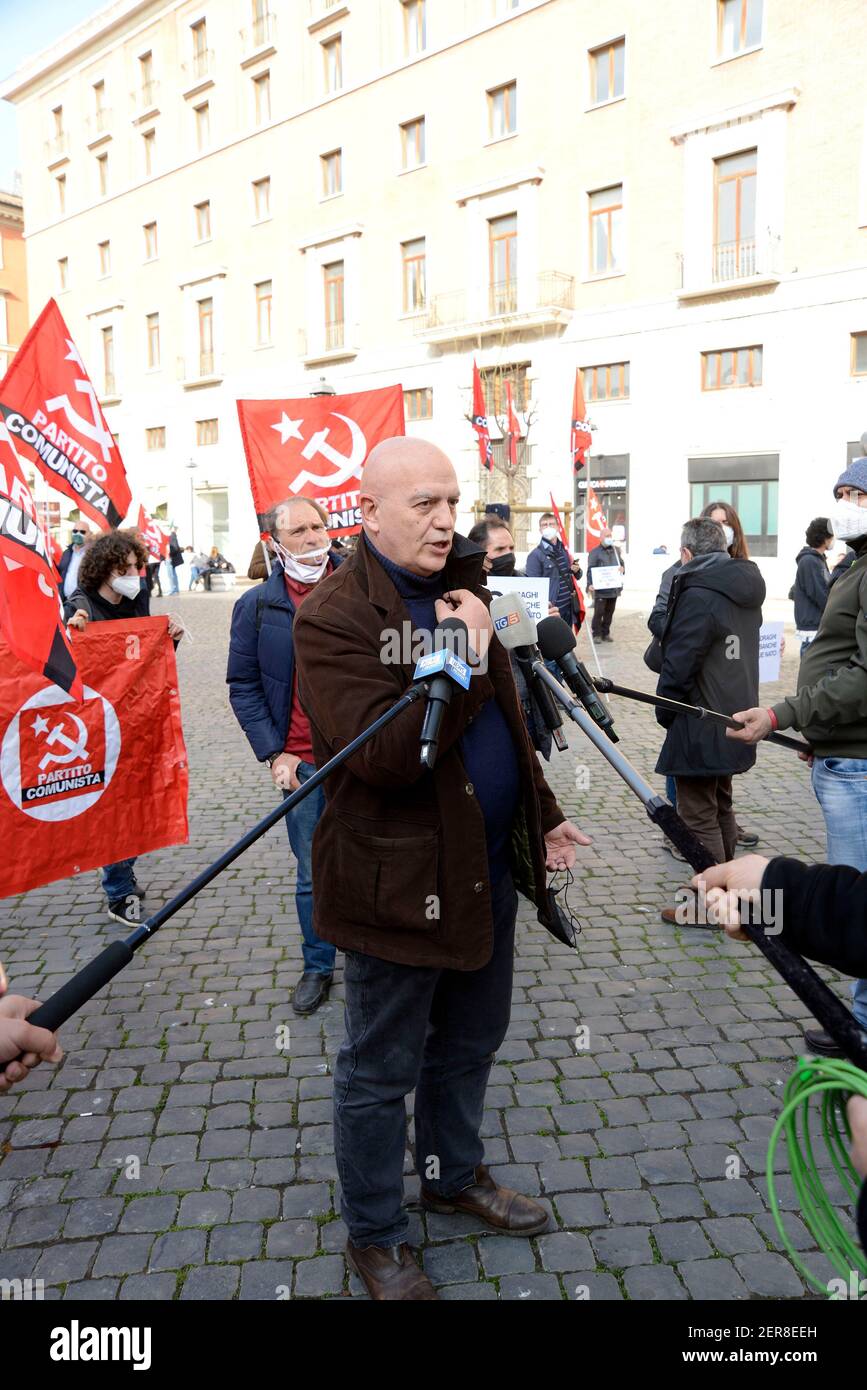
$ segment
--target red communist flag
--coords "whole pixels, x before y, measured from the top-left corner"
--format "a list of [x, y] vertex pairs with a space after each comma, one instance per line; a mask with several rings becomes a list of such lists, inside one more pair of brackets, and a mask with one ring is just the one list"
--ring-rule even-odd
[[68, 692], [81, 695], [81, 683], [62, 619], [62, 606], [58, 586], [58, 576], [51, 559], [49, 538], [38, 519], [37, 508], [26, 482], [11, 438], [4, 422], [0, 417], [0, 635], [19, 661]]
[[598, 546], [601, 542], [602, 533], [607, 529], [607, 522], [594, 489], [588, 484], [585, 515], [585, 547], [589, 552], [591, 539]]
[[[554, 515], [560, 538], [566, 552], [570, 565], [573, 561], [573, 556], [569, 547], [568, 537], [558, 508], [554, 500], [553, 492], [549, 493], [552, 511]], [[574, 592], [576, 596], [578, 607], [578, 617], [574, 626], [580, 628], [584, 621], [586, 610], [584, 598], [576, 577], [573, 572], [571, 577]]]
[[169, 537], [159, 526], [144, 508], [143, 504], [139, 505], [137, 528], [152, 561], [160, 561], [168, 556], [169, 550]]
[[586, 414], [581, 369], [577, 367], [573, 395], [571, 426], [571, 449], [573, 469], [576, 474], [586, 464], [586, 452], [592, 443], [592, 436]]
[[371, 449], [382, 440], [405, 433], [402, 387], [398, 385], [342, 396], [324, 396], [298, 399], [237, 401], [238, 411], [254, 502], [261, 530], [268, 511], [291, 495], [310, 497], [319, 502], [329, 515], [329, 530], [333, 536], [358, 533], [361, 526], [359, 494], [362, 467]]
[[483, 466], [491, 472], [493, 468], [493, 451], [486, 414], [486, 406], [483, 388], [479, 372], [475, 361], [473, 367], [473, 393], [472, 424], [477, 436], [480, 458]]
[[84, 685], [78, 697], [71, 697], [20, 663], [0, 643], [0, 842], [15, 849], [0, 856], [0, 898], [162, 847], [187, 841], [187, 760], [183, 739], [174, 650], [166, 616], [94, 623], [74, 638], [74, 649]]
[[508, 444], [508, 456], [510, 465], [513, 470], [518, 467], [517, 443], [520, 433], [520, 428], [514, 408], [511, 381], [507, 379], [506, 387], [507, 420], [506, 437]]
[[53, 298], [47, 304], [28, 332], [0, 386], [0, 412], [25, 461], [32, 461], [52, 486], [72, 499], [82, 512], [103, 530], [120, 526], [131, 504], [131, 495], [122, 460], [80, 356]]

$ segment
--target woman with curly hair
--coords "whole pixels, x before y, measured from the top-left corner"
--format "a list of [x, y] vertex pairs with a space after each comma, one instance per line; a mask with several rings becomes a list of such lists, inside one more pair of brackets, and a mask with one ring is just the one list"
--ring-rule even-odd
[[[149, 617], [149, 596], [146, 583], [139, 574], [147, 565], [147, 553], [137, 532], [132, 530], [112, 530], [100, 536], [90, 544], [81, 562], [77, 587], [64, 604], [64, 617], [69, 627], [84, 632], [88, 622]], [[114, 920], [133, 927], [141, 921], [141, 902], [145, 894], [136, 881], [134, 870], [135, 858], [130, 858], [102, 868], [102, 885], [108, 900], [108, 914]], [[183, 627], [169, 618], [169, 635], [176, 640], [182, 635]]]

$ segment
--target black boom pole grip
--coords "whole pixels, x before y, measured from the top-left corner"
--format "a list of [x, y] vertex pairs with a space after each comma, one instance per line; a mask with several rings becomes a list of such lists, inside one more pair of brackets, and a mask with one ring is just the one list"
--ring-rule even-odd
[[[27, 1022], [54, 1032], [132, 960], [133, 951], [126, 941], [116, 941], [111, 944], [98, 956], [74, 976], [28, 1017]], [[0, 1074], [5, 1070], [5, 1064], [0, 1061]]]

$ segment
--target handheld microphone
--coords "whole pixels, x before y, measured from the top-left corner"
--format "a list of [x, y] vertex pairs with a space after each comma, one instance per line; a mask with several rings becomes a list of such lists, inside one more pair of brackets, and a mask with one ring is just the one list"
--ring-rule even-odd
[[460, 619], [452, 617], [444, 620], [434, 631], [435, 650], [419, 659], [414, 672], [414, 679], [428, 682], [426, 709], [420, 737], [421, 746], [420, 759], [423, 766], [433, 770], [436, 759], [440, 725], [456, 684], [464, 690], [469, 688], [471, 673], [469, 666], [456, 655], [455, 646], [466, 652], [468, 647], [468, 631], [465, 623]]
[[598, 697], [588, 672], [575, 655], [576, 642], [572, 631], [562, 618], [552, 616], [544, 619], [538, 626], [537, 632], [540, 651], [545, 660], [555, 662], [561, 670], [569, 687], [585, 707], [588, 713], [613, 743], [619, 742], [611, 717]]
[[533, 698], [558, 750], [566, 751], [568, 744], [562, 732], [562, 718], [550, 692], [534, 671], [533, 662], [541, 658], [536, 642], [536, 627], [519, 594], [496, 595], [489, 608], [494, 631], [503, 646], [514, 654]]

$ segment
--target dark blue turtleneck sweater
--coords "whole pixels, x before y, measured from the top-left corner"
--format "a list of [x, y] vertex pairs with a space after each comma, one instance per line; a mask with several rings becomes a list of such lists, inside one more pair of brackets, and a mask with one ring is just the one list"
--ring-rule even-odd
[[[487, 702], [459, 740], [458, 750], [484, 817], [491, 883], [495, 885], [509, 870], [509, 845], [520, 792], [520, 777], [516, 751], [505, 716], [495, 699]], [[414, 629], [432, 633], [437, 624], [435, 600], [442, 597], [445, 586], [442, 572], [430, 578], [414, 575], [381, 554], [365, 535], [365, 543], [391, 579], [409, 611]]]

